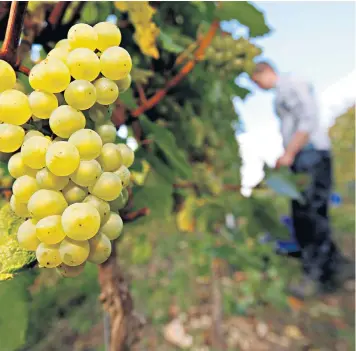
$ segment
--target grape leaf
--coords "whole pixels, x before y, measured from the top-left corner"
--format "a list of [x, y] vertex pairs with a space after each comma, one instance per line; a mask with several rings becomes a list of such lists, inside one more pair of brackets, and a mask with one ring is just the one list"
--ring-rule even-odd
[[170, 52], [175, 53], [179, 53], [183, 51], [185, 49], [175, 43], [174, 42], [170, 36], [162, 32], [162, 30], [161, 30], [158, 38], [163, 48], [164, 49]]
[[13, 277], [13, 274], [30, 265], [35, 262], [35, 253], [27, 251], [19, 247], [17, 242], [16, 235], [18, 227], [24, 221], [15, 215], [7, 204], [1, 208], [0, 213], [0, 281], [9, 279]]

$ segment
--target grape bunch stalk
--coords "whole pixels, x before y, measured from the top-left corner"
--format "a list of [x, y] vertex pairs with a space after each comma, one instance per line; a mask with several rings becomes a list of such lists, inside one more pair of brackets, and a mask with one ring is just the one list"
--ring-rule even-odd
[[[0, 152], [12, 154], [8, 163], [9, 174], [15, 179], [13, 184], [10, 205], [15, 214], [25, 219], [17, 231], [18, 244], [24, 249], [35, 252], [40, 267], [57, 269], [61, 275], [72, 278], [82, 272], [86, 262], [101, 264], [109, 258], [112, 248], [111, 241], [119, 237], [123, 228], [123, 221], [118, 212], [127, 204], [130, 179], [129, 167], [134, 163], [134, 152], [125, 144], [116, 144], [116, 128], [110, 120], [110, 107], [131, 84], [132, 61], [129, 53], [121, 46], [121, 32], [117, 26], [108, 22], [102, 22], [93, 26], [80, 23], [69, 28], [67, 39], [60, 40], [44, 60], [34, 66], [29, 73], [29, 83], [33, 90], [28, 96], [16, 88], [16, 73], [7, 62], [0, 60]], [[51, 135], [46, 135], [39, 130], [29, 129], [42, 123], [48, 126]]]

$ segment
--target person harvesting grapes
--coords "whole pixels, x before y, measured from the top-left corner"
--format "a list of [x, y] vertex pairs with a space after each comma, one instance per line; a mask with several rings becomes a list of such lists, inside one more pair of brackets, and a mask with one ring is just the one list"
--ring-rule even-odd
[[290, 291], [293, 295], [303, 298], [334, 289], [346, 280], [355, 276], [354, 264], [342, 256], [332, 237], [328, 212], [328, 205], [332, 183], [332, 157], [330, 149], [330, 142], [327, 130], [321, 126], [317, 100], [311, 84], [292, 75], [279, 74], [270, 62], [258, 62], [252, 74], [252, 80], [262, 89], [275, 91], [275, 110], [281, 122], [281, 132], [284, 148], [284, 154], [276, 161], [276, 168], [283, 167], [288, 167], [295, 173], [306, 173], [310, 178], [310, 184], [303, 192], [305, 204], [293, 199], [291, 206], [293, 223], [298, 243], [301, 248], [301, 257], [304, 275], [299, 283], [290, 286]]

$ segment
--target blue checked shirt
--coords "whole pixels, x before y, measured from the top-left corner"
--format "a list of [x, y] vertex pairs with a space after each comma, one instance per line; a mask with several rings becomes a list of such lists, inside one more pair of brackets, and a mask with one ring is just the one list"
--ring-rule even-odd
[[279, 77], [276, 87], [275, 108], [276, 113], [281, 121], [281, 131], [284, 148], [288, 145], [296, 131], [301, 131], [309, 133], [310, 138], [309, 143], [305, 148], [314, 148], [320, 150], [330, 150], [330, 142], [327, 129], [322, 126], [320, 120], [320, 114], [316, 97], [313, 88], [309, 83], [299, 79], [290, 75], [283, 75]]

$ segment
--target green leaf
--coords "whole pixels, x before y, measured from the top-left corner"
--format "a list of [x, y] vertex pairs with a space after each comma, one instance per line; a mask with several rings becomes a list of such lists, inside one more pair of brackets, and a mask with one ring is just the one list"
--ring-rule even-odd
[[219, 7], [217, 8], [216, 13], [217, 17], [221, 20], [230, 20], [235, 19], [245, 26], [249, 28], [249, 33], [251, 37], [255, 37], [262, 36], [270, 32], [270, 29], [267, 25], [263, 13], [256, 9], [251, 3], [244, 1], [228, 1], [224, 2], [221, 2]]
[[164, 49], [170, 52], [175, 53], [179, 53], [183, 51], [184, 49], [184, 48], [174, 43], [173, 39], [168, 35], [162, 32], [162, 30], [161, 30], [158, 38], [163, 48]]
[[127, 107], [130, 109], [135, 109], [137, 106], [136, 99], [135, 101], [134, 94], [132, 88], [128, 88], [124, 93], [120, 94], [119, 98], [122, 103]]
[[190, 164], [189, 164], [183, 151], [178, 148], [174, 135], [170, 131], [164, 127], [150, 121], [145, 115], [141, 115], [140, 118], [141, 125], [143, 129], [146, 134], [151, 134], [154, 141], [162, 152], [164, 153], [170, 166], [177, 171], [179, 176], [183, 178], [189, 178], [192, 176], [192, 172]]
[[1, 351], [13, 351], [17, 350], [25, 343], [29, 317], [29, 293], [26, 288], [28, 277], [25, 275], [13, 280], [0, 283], [0, 329]]
[[16, 237], [17, 230], [23, 220], [15, 215], [8, 204], [1, 208], [0, 213], [0, 281], [12, 278], [14, 273], [15, 273], [35, 262], [35, 253], [27, 251], [19, 247]]
[[272, 170], [268, 172], [265, 181], [268, 186], [278, 194], [282, 195], [292, 199], [297, 200], [303, 203], [304, 199], [300, 192], [299, 193], [298, 187], [291, 173], [286, 169], [279, 170]]
[[99, 14], [97, 4], [96, 2], [87, 2], [84, 7], [81, 13], [81, 20], [85, 23], [94, 23], [96, 20]]

